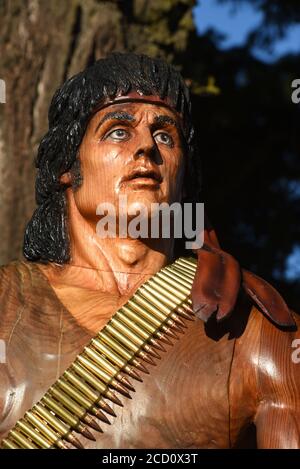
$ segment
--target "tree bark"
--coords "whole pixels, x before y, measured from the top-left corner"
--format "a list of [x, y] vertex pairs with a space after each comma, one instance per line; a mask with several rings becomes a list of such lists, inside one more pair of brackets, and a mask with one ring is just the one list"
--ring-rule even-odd
[[6, 104], [0, 104], [0, 230], [1, 234], [0, 253], [0, 265], [22, 256], [23, 233], [26, 223], [31, 217], [35, 205], [34, 196], [34, 185], [35, 175], [34, 160], [40, 140], [47, 129], [47, 114], [51, 98], [56, 88], [68, 78], [96, 60], [115, 50], [129, 50], [152, 55], [161, 55], [173, 61], [174, 51], [184, 49], [189, 32], [193, 29], [192, 10], [195, 0], [126, 0], [119, 1], [81, 0], [0, 0], [0, 79], [4, 79], [6, 84]]
[[120, 50], [124, 48], [121, 14], [115, 2], [99, 2], [92, 0], [61, 1], [57, 0], [30, 0], [26, 2], [16, 0], [0, 2], [0, 29], [1, 33], [0, 46], [0, 78], [6, 81], [6, 104], [0, 104], [0, 192], [1, 196], [0, 213], [1, 240], [0, 249], [0, 264], [6, 263], [14, 258], [20, 257], [22, 250], [24, 228], [31, 215], [35, 205], [34, 198], [34, 182], [35, 176], [34, 159], [40, 139], [47, 129], [47, 113], [51, 98], [56, 88], [68, 77], [79, 71], [96, 58], [100, 58], [115, 49]]

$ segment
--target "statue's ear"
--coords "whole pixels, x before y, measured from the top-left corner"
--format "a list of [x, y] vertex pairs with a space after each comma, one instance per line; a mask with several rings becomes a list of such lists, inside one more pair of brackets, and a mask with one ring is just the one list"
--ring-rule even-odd
[[60, 177], [60, 183], [68, 187], [72, 185], [72, 176], [70, 171], [63, 173]]

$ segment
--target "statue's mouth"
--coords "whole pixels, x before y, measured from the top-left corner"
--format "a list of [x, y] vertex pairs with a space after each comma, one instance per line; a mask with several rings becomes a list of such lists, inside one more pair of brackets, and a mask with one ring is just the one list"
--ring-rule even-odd
[[159, 171], [153, 168], [145, 168], [141, 167], [135, 169], [122, 179], [121, 183], [127, 182], [131, 182], [135, 184], [146, 185], [159, 186], [163, 179]]
[[160, 183], [162, 182], [162, 178], [160, 174], [157, 172], [153, 170], [143, 169], [139, 169], [134, 171], [127, 177], [127, 181], [129, 181], [135, 179], [143, 178], [143, 179], [147, 178], [148, 179], [152, 179]]

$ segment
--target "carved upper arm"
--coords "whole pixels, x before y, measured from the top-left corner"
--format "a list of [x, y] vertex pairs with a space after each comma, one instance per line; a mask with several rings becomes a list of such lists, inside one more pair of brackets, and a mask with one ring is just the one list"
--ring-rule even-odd
[[13, 332], [17, 314], [17, 308], [15, 299], [15, 292], [12, 286], [12, 280], [14, 277], [15, 270], [12, 264], [4, 267], [0, 267], [0, 436], [4, 430], [4, 422], [10, 411], [14, 400], [15, 390], [14, 380], [9, 369], [9, 348], [10, 342]]
[[257, 429], [257, 439], [258, 447], [263, 448], [300, 448], [300, 354], [295, 348], [295, 344], [300, 345], [300, 320], [296, 318], [298, 330], [293, 332], [280, 330], [274, 326], [267, 320], [263, 320], [261, 335], [258, 368], [258, 381], [259, 403], [256, 415], [255, 422]]

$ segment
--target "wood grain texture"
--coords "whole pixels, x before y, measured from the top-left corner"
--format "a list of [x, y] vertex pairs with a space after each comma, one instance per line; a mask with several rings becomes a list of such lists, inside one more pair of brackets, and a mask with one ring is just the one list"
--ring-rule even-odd
[[[80, 436], [86, 448], [224, 448], [249, 446], [249, 436], [254, 422], [257, 428], [257, 447], [299, 447], [299, 429], [297, 421], [299, 409], [299, 366], [291, 362], [291, 341], [300, 333], [283, 332], [270, 323], [257, 309], [253, 308], [247, 297], [241, 297], [232, 316], [219, 324], [212, 320], [205, 325], [200, 319], [190, 323], [185, 333], [173, 346], [169, 346], [155, 367], [150, 367], [150, 375], [143, 375], [143, 383], [134, 382], [136, 392], [132, 394], [132, 400], [121, 398], [125, 407], [113, 406], [118, 417], [110, 418], [112, 425], [102, 424], [104, 434], [93, 431], [97, 442], [91, 442]], [[26, 410], [39, 400], [48, 388], [74, 359], [91, 337], [91, 333], [79, 325], [60, 302], [44, 276], [35, 264], [17, 262], [1, 269], [1, 298], [0, 332], [7, 345], [7, 364], [1, 364], [0, 436], [4, 437]]]

